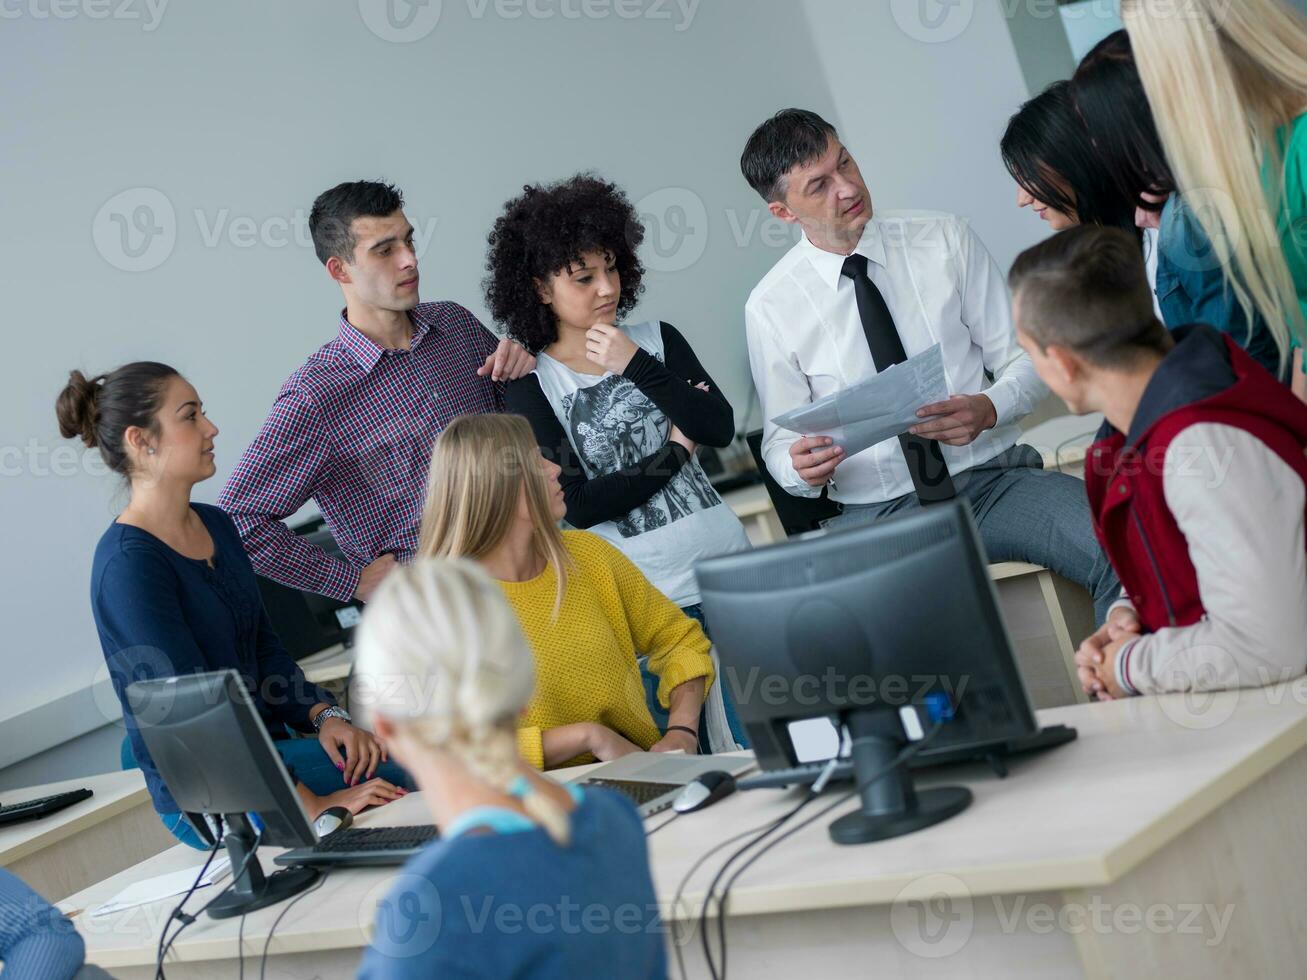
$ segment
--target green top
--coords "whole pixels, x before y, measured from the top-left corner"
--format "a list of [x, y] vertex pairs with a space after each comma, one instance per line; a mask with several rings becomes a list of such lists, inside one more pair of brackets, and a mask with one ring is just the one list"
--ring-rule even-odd
[[1283, 251], [1295, 284], [1300, 305], [1307, 319], [1307, 112], [1277, 132], [1284, 151], [1285, 178], [1283, 210], [1279, 223]]

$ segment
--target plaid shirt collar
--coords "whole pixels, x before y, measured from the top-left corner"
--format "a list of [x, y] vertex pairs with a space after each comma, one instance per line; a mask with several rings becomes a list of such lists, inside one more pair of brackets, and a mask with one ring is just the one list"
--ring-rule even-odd
[[[346, 309], [341, 310], [338, 338], [341, 344], [355, 359], [365, 373], [369, 373], [389, 350], [377, 344], [357, 328], [348, 322]], [[420, 304], [408, 312], [413, 328], [409, 350], [395, 350], [390, 353], [405, 354], [417, 347], [429, 332], [439, 330], [434, 318], [430, 313], [429, 304]]]

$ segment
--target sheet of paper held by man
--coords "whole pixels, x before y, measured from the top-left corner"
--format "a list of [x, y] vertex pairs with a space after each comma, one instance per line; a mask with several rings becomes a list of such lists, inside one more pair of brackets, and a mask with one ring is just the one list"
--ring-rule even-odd
[[915, 414], [922, 406], [946, 400], [949, 396], [940, 345], [936, 345], [872, 377], [819, 400], [772, 419], [773, 424], [805, 436], [828, 436], [850, 456], [887, 439], [896, 437], [924, 420]]

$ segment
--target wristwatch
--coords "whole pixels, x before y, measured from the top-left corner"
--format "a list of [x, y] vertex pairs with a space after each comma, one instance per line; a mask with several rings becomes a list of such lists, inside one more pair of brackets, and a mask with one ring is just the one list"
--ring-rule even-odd
[[352, 723], [352, 717], [347, 711], [338, 706], [332, 705], [318, 713], [312, 720], [315, 730], [320, 731], [324, 723], [331, 718], [339, 718], [343, 720], [347, 723]]

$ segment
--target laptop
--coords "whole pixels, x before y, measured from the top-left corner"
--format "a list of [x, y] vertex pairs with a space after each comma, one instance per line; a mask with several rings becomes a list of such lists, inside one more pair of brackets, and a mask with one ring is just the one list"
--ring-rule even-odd
[[669, 808], [684, 787], [706, 772], [720, 770], [736, 776], [756, 766], [753, 755], [691, 755], [649, 752], [633, 753], [599, 766], [576, 781], [581, 786], [595, 786], [616, 791], [632, 800], [642, 817], [648, 817]]

